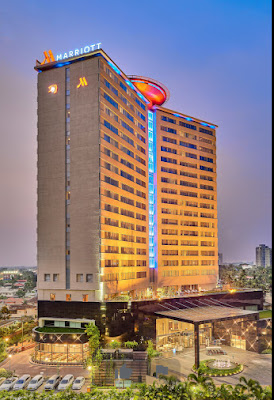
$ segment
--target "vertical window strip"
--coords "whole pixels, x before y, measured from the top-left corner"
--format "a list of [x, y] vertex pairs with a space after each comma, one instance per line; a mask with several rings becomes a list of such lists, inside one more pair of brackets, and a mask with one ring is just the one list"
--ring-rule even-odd
[[66, 276], [66, 289], [70, 289], [70, 182], [70, 143], [70, 125], [70, 118], [68, 118], [68, 113], [70, 109], [70, 68], [66, 68], [65, 73], [65, 94], [66, 92], [65, 101], [65, 154], [65, 190], [66, 194], [65, 199], [65, 218], [66, 222], [65, 233], [65, 254]]
[[154, 154], [155, 143], [154, 142], [154, 113], [148, 110], [148, 157], [149, 161], [148, 165], [149, 179], [149, 267], [154, 269], [156, 267], [155, 254], [155, 198], [154, 177], [156, 169], [155, 168], [156, 158]]

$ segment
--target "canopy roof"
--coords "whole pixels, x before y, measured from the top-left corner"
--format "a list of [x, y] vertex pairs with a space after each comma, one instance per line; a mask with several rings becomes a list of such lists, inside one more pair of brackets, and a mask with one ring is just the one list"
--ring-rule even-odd
[[211, 322], [224, 320], [237, 319], [257, 314], [258, 316], [258, 311], [243, 310], [243, 309], [233, 307], [217, 306], [208, 306], [200, 307], [199, 306], [195, 307], [182, 309], [172, 309], [160, 311], [155, 312], [156, 315], [167, 318], [190, 323], [207, 323]]

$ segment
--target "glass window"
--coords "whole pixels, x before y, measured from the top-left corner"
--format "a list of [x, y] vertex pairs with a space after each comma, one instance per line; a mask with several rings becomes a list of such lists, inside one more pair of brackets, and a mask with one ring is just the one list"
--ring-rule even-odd
[[53, 274], [53, 281], [55, 282], [59, 281], [59, 274]]
[[44, 281], [49, 282], [50, 280], [50, 274], [44, 274]]
[[86, 282], [93, 282], [93, 274], [86, 274]]
[[76, 281], [79, 282], [83, 282], [83, 274], [76, 274]]

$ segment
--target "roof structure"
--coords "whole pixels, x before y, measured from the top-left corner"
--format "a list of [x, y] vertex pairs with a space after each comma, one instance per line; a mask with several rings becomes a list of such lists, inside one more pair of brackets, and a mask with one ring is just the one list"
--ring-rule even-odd
[[250, 316], [259, 316], [259, 311], [243, 310], [242, 308], [236, 307], [226, 302], [211, 298], [201, 299], [196, 298], [192, 299], [188, 298], [189, 299], [182, 299], [171, 304], [166, 302], [158, 304], [161, 308], [154, 311], [155, 315], [176, 320], [194, 324], [198, 324], [226, 320], [237, 319]]
[[162, 311], [155, 312], [156, 315], [167, 318], [190, 323], [207, 323], [215, 321], [234, 319], [241, 318], [259, 313], [257, 311], [243, 310], [239, 308], [231, 307], [213, 306], [209, 306], [199, 307], [195, 307], [184, 309], [177, 309]]

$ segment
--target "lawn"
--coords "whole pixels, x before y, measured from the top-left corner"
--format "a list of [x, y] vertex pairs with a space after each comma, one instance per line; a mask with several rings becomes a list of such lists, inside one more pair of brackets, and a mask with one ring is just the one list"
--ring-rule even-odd
[[259, 315], [260, 319], [268, 318], [272, 318], [272, 310], [262, 310], [264, 311], [260, 311]]
[[49, 327], [43, 326], [45, 327], [39, 327], [35, 329], [37, 332], [46, 333], [75, 333], [75, 334], [79, 333], [83, 334], [85, 331], [84, 329], [78, 328], [59, 327]]

